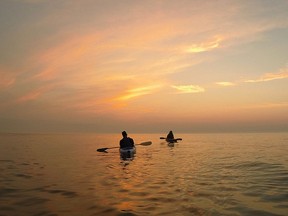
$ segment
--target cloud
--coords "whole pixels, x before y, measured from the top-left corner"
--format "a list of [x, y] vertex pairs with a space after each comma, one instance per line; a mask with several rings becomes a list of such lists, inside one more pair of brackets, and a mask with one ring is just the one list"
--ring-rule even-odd
[[160, 88], [162, 86], [160, 85], [153, 85], [149, 86], [139, 87], [131, 89], [130, 89], [125, 92], [120, 96], [115, 99], [117, 100], [129, 100], [133, 98], [149, 94], [152, 94], [155, 90]]
[[237, 84], [233, 82], [216, 82], [217, 85], [225, 87], [234, 86]]
[[11, 86], [15, 83], [15, 77], [8, 72], [3, 70], [0, 70], [0, 90], [3, 89], [5, 89]]
[[259, 104], [244, 106], [240, 108], [251, 109], [260, 109], [258, 108], [263, 109], [261, 108], [265, 109], [268, 108], [266, 109], [275, 108], [283, 108], [288, 107], [288, 102], [281, 102], [277, 103], [271, 103]]
[[180, 85], [176, 86], [175, 85], [171, 86], [171, 87], [178, 90], [178, 93], [196, 93], [205, 92], [205, 89], [204, 88], [197, 85]]
[[97, 57], [98, 53], [103, 51], [103, 48], [100, 43], [99, 38], [99, 34], [95, 33], [84, 35], [71, 35], [66, 37], [64, 42], [62, 41], [49, 48], [35, 57], [34, 61], [38, 69], [39, 67], [38, 73], [33, 77], [40, 80], [52, 80], [57, 78], [65, 73], [71, 75], [71, 72], [76, 71], [80, 69], [87, 68], [87, 66], [91, 67], [92, 63], [91, 62]]
[[209, 51], [213, 49], [218, 48], [220, 45], [221, 40], [219, 37], [218, 39], [211, 41], [198, 44], [194, 44], [186, 49], [186, 52], [191, 53], [197, 53]]
[[25, 94], [17, 99], [16, 102], [19, 103], [23, 103], [29, 101], [38, 99], [40, 96], [44, 94], [50, 90], [51, 90], [52, 86], [50, 85], [46, 85], [48, 86], [39, 87], [41, 88], [34, 89], [26, 94]]
[[288, 78], [288, 70], [286, 69], [281, 69], [280, 72], [276, 73], [267, 73], [260, 77], [256, 79], [252, 79], [233, 82], [229, 82], [225, 81], [221, 82], [216, 82], [215, 84], [219, 86], [226, 87], [234, 86], [241, 83], [253, 83], [266, 82], [275, 80], [284, 79]]
[[283, 70], [279, 70], [281, 71], [277, 73], [268, 73], [257, 79], [252, 79], [244, 81], [244, 82], [249, 83], [265, 82], [279, 79], [283, 79], [288, 78], [288, 70], [286, 69], [281, 69]]

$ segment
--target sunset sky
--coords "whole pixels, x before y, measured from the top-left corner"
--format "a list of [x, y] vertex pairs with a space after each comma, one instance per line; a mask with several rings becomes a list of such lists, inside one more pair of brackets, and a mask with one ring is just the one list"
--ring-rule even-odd
[[131, 133], [146, 132], [162, 132], [166, 134], [170, 129], [176, 132], [279, 131], [288, 131], [288, 0], [280, 0], [119, 0], [0, 0], [0, 132], [119, 132], [126, 130]]

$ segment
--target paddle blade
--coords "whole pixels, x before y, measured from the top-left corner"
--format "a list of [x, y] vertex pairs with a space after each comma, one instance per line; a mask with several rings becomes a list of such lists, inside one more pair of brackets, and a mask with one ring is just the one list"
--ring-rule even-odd
[[100, 148], [96, 150], [99, 152], [108, 152], [106, 150], [110, 148]]
[[164, 137], [160, 137], [160, 139], [167, 139]]
[[148, 142], [143, 142], [137, 145], [148, 146], [152, 144], [152, 142], [150, 141], [146, 141]]

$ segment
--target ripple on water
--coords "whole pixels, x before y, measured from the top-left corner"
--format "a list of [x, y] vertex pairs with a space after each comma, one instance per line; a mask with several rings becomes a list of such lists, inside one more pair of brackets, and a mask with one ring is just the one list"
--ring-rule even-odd
[[229, 209], [232, 210], [234, 212], [236, 212], [241, 215], [262, 216], [280, 216], [282, 215], [271, 212], [268, 211], [255, 209], [244, 206], [239, 205], [239, 206], [231, 208]]
[[18, 174], [14, 174], [14, 176], [26, 179], [30, 179], [34, 177], [31, 175], [29, 175], [21, 173], [16, 173]]
[[18, 191], [22, 191], [21, 190], [13, 188], [1, 188], [0, 191], [0, 197], [5, 197], [11, 195], [9, 194], [14, 194], [20, 192]]
[[264, 195], [261, 197], [261, 201], [268, 202], [274, 202], [278, 203], [280, 202], [284, 202], [288, 201], [288, 194], [287, 192], [285, 193], [285, 192], [283, 193]]
[[53, 189], [55, 190], [45, 190], [49, 193], [54, 194], [58, 194], [71, 198], [78, 196], [78, 194], [76, 192], [64, 190], [59, 190]]
[[49, 199], [37, 197], [32, 197], [34, 198], [28, 198], [14, 203], [14, 205], [19, 206], [32, 206], [41, 204], [49, 201]]

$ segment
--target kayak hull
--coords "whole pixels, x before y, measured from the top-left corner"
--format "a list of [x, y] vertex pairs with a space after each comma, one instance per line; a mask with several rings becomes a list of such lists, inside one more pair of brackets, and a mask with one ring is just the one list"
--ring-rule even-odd
[[121, 148], [119, 149], [120, 155], [122, 158], [133, 158], [136, 153], [136, 148], [134, 147], [131, 148], [131, 147], [127, 148]]
[[177, 139], [166, 139], [166, 142], [171, 143], [175, 143], [179, 140]]

